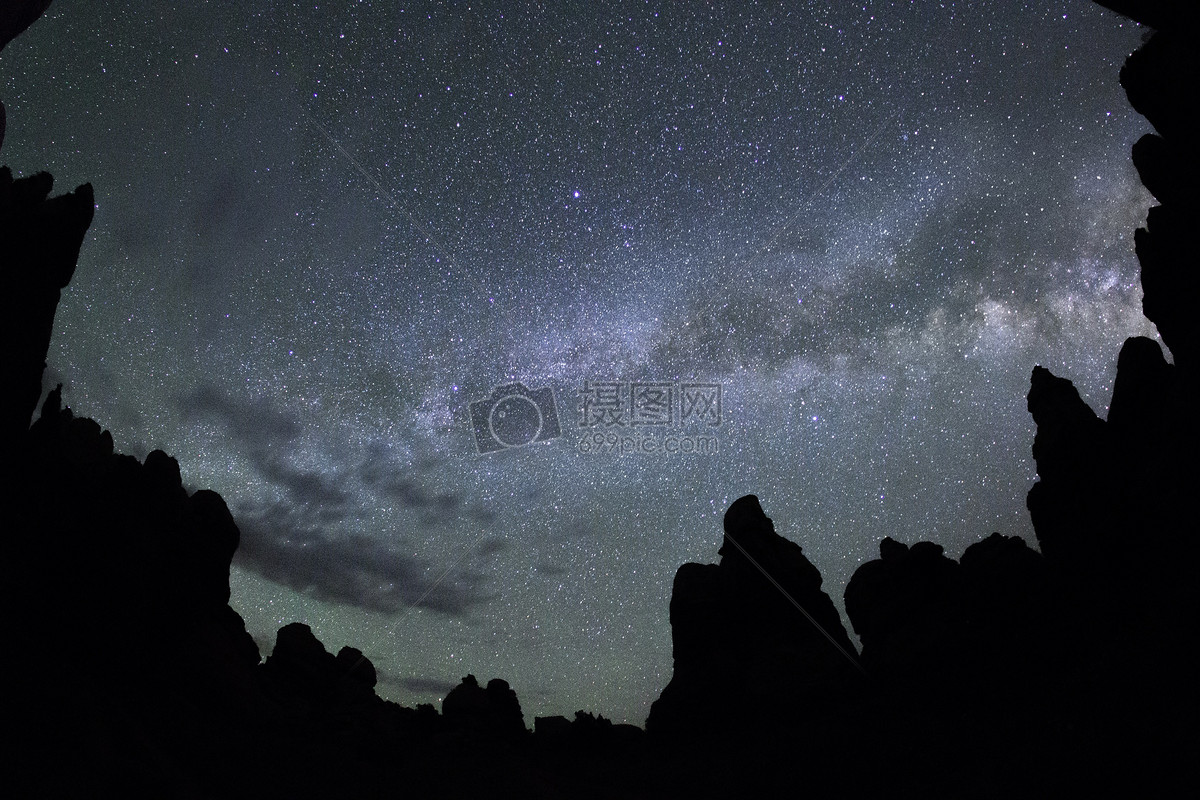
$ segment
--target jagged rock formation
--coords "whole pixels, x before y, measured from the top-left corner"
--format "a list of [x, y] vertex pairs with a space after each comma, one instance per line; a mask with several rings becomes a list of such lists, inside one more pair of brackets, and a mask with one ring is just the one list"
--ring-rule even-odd
[[564, 716], [536, 717], [534, 732], [540, 746], [544, 749], [556, 752], [582, 749], [596, 753], [609, 754], [632, 753], [643, 744], [644, 732], [641, 728], [627, 724], [614, 724], [603, 716], [581, 710], [576, 712], [574, 719], [569, 721]]
[[1056, 564], [1082, 566], [1085, 561], [1111, 563], [1117, 546], [1117, 525], [1102, 499], [1114, 496], [1116, 477], [1111, 471], [1111, 445], [1105, 424], [1082, 400], [1071, 381], [1055, 376], [1042, 366], [1033, 371], [1027, 406], [1038, 428], [1032, 450], [1041, 480], [1029, 492], [1027, 504], [1043, 553]]
[[[1196, 418], [1190, 410], [1178, 367], [1166, 363], [1158, 343], [1142, 337], [1128, 339], [1121, 350], [1108, 421], [1101, 420], [1080, 398], [1072, 383], [1038, 366], [1033, 372], [1027, 406], [1038, 427], [1033, 449], [1039, 477], [1026, 499], [1042, 551], [1055, 568], [1097, 589], [1106, 582], [1133, 580], [1141, 593], [1162, 582], [1158, 563], [1167, 552], [1174, 563], [1189, 563], [1195, 554], [1194, 538], [1183, 534], [1194, 526], [1195, 515], [1185, 501], [1195, 481]], [[1131, 553], [1131, 536], [1141, 545]]]
[[[6, 604], [13, 616], [12, 639], [25, 648], [52, 633], [65, 637], [64, 646], [50, 658], [22, 660], [16, 667], [18, 684], [25, 686], [15, 716], [30, 734], [21, 764], [40, 767], [57, 780], [77, 779], [92, 769], [135, 796], [144, 788], [129, 781], [175, 780], [161, 773], [122, 769], [126, 759], [162, 765], [164, 751], [190, 752], [200, 759], [220, 757], [224, 747], [237, 747], [237, 736], [216, 743], [203, 732], [242, 719], [253, 691], [252, 671], [260, 656], [239, 615], [228, 606], [230, 562], [239, 534], [222, 499], [214, 492], [185, 493], [176, 461], [157, 450], [143, 462], [113, 452], [112, 437], [92, 420], [78, 418], [62, 407], [59, 389], [49, 394], [41, 415], [14, 453], [23, 460], [10, 482], [6, 510], [11, 534], [3, 579]], [[181, 725], [173, 706], [197, 704], [198, 714]], [[90, 724], [108, 730], [103, 737], [87, 729]], [[47, 779], [36, 770], [29, 777], [41, 783]], [[76, 731], [80, 738], [64, 737], [63, 731]]]
[[[0, 50], [41, 16], [50, 4], [51, 0], [0, 0]], [[0, 148], [2, 148], [6, 130], [6, 108], [0, 102]]]
[[377, 677], [373, 664], [357, 648], [343, 647], [335, 656], [327, 651], [324, 646], [313, 634], [309, 626], [301, 623], [291, 623], [278, 630], [275, 646], [261, 669], [273, 690], [279, 695], [298, 702], [308, 709], [323, 709], [336, 704], [351, 704], [369, 697], [373, 698]]
[[910, 547], [887, 537], [880, 544], [880, 559], [865, 563], [856, 570], [845, 591], [845, 606], [853, 628], [863, 642], [862, 661], [866, 669], [899, 685], [915, 682], [937, 686], [958, 672], [966, 618], [962, 604], [965, 588], [958, 564], [944, 556], [942, 546], [923, 541]]
[[1197, 484], [1196, 456], [1200, 449], [1192, 397], [1184, 387], [1183, 368], [1166, 363], [1156, 341], [1133, 337], [1122, 347], [1108, 420], [1101, 420], [1081, 399], [1071, 383], [1039, 367], [1034, 370], [1027, 404], [1038, 426], [1034, 447], [1039, 478], [1028, 494], [1027, 503], [1038, 540], [1059, 594], [1061, 639], [1074, 662], [1088, 667], [1072, 672], [1078, 723], [1096, 734], [1092, 746], [1104, 761], [1129, 765], [1126, 771], [1162, 769], [1161, 763], [1200, 746], [1200, 740], [1176, 712], [1182, 708], [1189, 719], [1200, 711], [1200, 702], [1188, 659], [1179, 646], [1195, 637], [1200, 602], [1193, 573], [1200, 553], [1194, 532], [1196, 515], [1191, 499]]
[[[76, 592], [95, 594], [90, 607], [110, 624], [100, 634], [111, 638], [113, 618], [128, 620], [128, 624], [175, 629], [223, 611], [230, 597], [229, 568], [240, 534], [223, 500], [217, 493], [201, 489], [189, 496], [182, 485], [178, 462], [161, 451], [153, 451], [141, 465], [133, 457], [114, 454], [112, 436], [91, 419], [76, 418], [69, 408], [61, 408], [61, 385], [48, 395], [40, 417], [27, 434], [28, 479], [21, 481], [25, 507], [41, 523], [42, 537], [56, 540], [54, 562]], [[27, 542], [33, 551], [43, 543]]]
[[1161, 203], [1150, 210], [1145, 228], [1137, 230], [1135, 239], [1137, 254], [1142, 267], [1143, 309], [1147, 318], [1154, 322], [1193, 390], [1199, 334], [1192, 316], [1200, 300], [1200, 274], [1193, 239], [1200, 212], [1200, 202], [1196, 190], [1200, 169], [1196, 122], [1197, 112], [1196, 86], [1200, 83], [1200, 54], [1194, 40], [1200, 23], [1200, 14], [1195, 3], [1146, 2], [1139, 4], [1118, 0], [1101, 3], [1157, 29], [1149, 41], [1128, 58], [1119, 76], [1132, 107], [1148, 119], [1158, 133], [1144, 135], [1133, 148], [1133, 160], [1144, 184]]
[[10, 41], [26, 29], [42, 15], [51, 3], [51, 0], [3, 0], [0, 4], [0, 51], [4, 48]]
[[835, 606], [821, 589], [822, 577], [796, 544], [778, 535], [754, 495], [735, 500], [725, 515], [720, 565], [684, 564], [675, 575], [670, 610], [674, 655], [674, 676], [650, 711], [646, 731], [660, 737], [704, 737], [718, 730], [729, 737], [771, 727], [771, 720], [790, 717], [811, 718], [842, 712], [859, 679], [855, 650], [846, 634]]
[[1056, 747], [1061, 762], [1079, 757], [1079, 745], [1051, 740], [1047, 732], [1060, 730], [1070, 716], [1063, 692], [1071, 684], [1069, 663], [1057, 639], [1059, 610], [1043, 557], [1018, 538], [995, 533], [968, 548], [958, 563], [944, 555], [942, 546], [922, 541], [910, 547], [886, 537], [880, 544], [880, 558], [861, 565], [844, 592], [847, 613], [863, 644], [862, 660], [873, 680], [880, 711], [881, 740], [889, 742], [891, 769], [910, 771], [911, 781], [946, 791], [957, 779], [977, 788], [987, 786], [1015, 791], [1041, 777], [1046, 765], [1034, 762], [1022, 763], [1019, 784], [1003, 771], [1028, 757], [1021, 752]]
[[[91, 184], [84, 184], [71, 193], [50, 198], [54, 178], [45, 172], [15, 181], [9, 167], [0, 167], [0, 278], [5, 284], [0, 296], [0, 339], [4, 354], [0, 367], [7, 388], [0, 395], [0, 442], [5, 450], [19, 446], [42, 393], [42, 376], [60, 294], [73, 275], [82, 243], [94, 215], [94, 198]], [[50, 0], [0, 0], [0, 50], [37, 20], [50, 5]], [[5, 108], [0, 103], [0, 146], [3, 142], [7, 120]]]
[[73, 276], [83, 238], [93, 218], [94, 202], [91, 184], [84, 184], [71, 193], [48, 199], [54, 180], [45, 172], [15, 181], [9, 168], [0, 166], [0, 278], [6, 286], [0, 297], [0, 334], [5, 352], [1, 369], [6, 379], [6, 390], [0, 394], [0, 439], [6, 448], [15, 446], [25, 434], [42, 392], [42, 375], [60, 293]]
[[1200, 12], [1195, 4], [1101, 0], [1102, 4], [1158, 29], [1125, 63], [1120, 76], [1130, 102], [1158, 131], [1142, 137], [1133, 148], [1133, 160], [1144, 183], [1161, 203], [1150, 210], [1146, 228], [1136, 231], [1136, 250], [1142, 269], [1143, 309], [1171, 351], [1175, 363], [1168, 364], [1158, 343], [1142, 337], [1128, 339], [1121, 350], [1107, 421], [1097, 416], [1081, 399], [1071, 383], [1038, 366], [1033, 372], [1027, 406], [1038, 427], [1033, 450], [1039, 477], [1026, 498], [1035, 531], [1060, 598], [1062, 642], [1074, 661], [1088, 666], [1072, 673], [1078, 723], [1090, 730], [1097, 763], [1123, 763], [1125, 779], [1143, 769], [1148, 781], [1200, 746], [1200, 740], [1188, 722], [1200, 711], [1200, 698], [1180, 644], [1194, 639], [1200, 604], [1193, 573], [1197, 560], [1196, 513], [1190, 500], [1197, 484], [1200, 429], [1195, 411], [1198, 327], [1193, 316], [1200, 299], [1196, 255], [1191, 241], [1199, 218], [1195, 87], [1200, 76], [1200, 53], [1195, 46]]
[[458, 686], [451, 690], [444, 699], [442, 711], [448, 724], [473, 736], [483, 735], [489, 738], [514, 738], [523, 736], [528, 733], [517, 696], [506, 681], [497, 678], [489, 681], [486, 688], [480, 687], [474, 675], [466, 675]]
[[[1149, 211], [1146, 228], [1136, 231], [1136, 250], [1142, 269], [1143, 309], [1172, 353], [1174, 364], [1168, 364], [1158, 343], [1142, 337], [1127, 340], [1122, 348], [1107, 421], [1099, 419], [1081, 400], [1071, 384], [1038, 367], [1034, 371], [1028, 403], [1038, 428], [1034, 451], [1039, 477], [1027, 499], [1036, 534], [1049, 563], [1067, 582], [1085, 637], [1080, 646], [1103, 654], [1100, 683], [1124, 674], [1160, 687], [1182, 680], [1165, 643], [1195, 628], [1200, 603], [1192, 574], [1200, 550], [1194, 533], [1197, 515], [1191, 501], [1200, 473], [1195, 465], [1200, 448], [1200, 418], [1196, 413], [1196, 355], [1200, 331], [1193, 314], [1200, 302], [1200, 281], [1193, 239], [1200, 212], [1195, 86], [1200, 78], [1200, 53], [1194, 44], [1200, 27], [1200, 6], [1184, 3], [1102, 0], [1102, 4], [1158, 29], [1124, 64], [1119, 77], [1132, 106], [1147, 118], [1157, 131], [1138, 140], [1131, 155], [1145, 185], [1161, 203]], [[1118, 636], [1126, 642], [1125, 648], [1099, 645], [1099, 640]]]

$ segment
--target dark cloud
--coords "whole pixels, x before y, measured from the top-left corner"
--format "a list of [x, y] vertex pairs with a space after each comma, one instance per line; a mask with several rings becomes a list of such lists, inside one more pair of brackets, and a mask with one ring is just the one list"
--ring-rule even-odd
[[538, 561], [535, 567], [537, 574], [548, 577], [552, 577], [567, 574], [568, 570], [561, 566], [553, 563], [547, 559], [543, 559]]
[[493, 537], [482, 540], [476, 547], [475, 552], [480, 556], [485, 557], [500, 553], [508, 549], [509, 545], [505, 540]]
[[185, 419], [204, 417], [214, 418], [223, 424], [234, 438], [251, 447], [265, 446], [291, 442], [299, 436], [302, 430], [300, 423], [292, 417], [278, 410], [268, 398], [245, 400], [232, 397], [211, 385], [203, 385], [179, 399], [179, 405]]
[[348, 502], [348, 494], [337, 486], [336, 480], [320, 472], [312, 470], [297, 469], [279, 458], [268, 457], [256, 459], [256, 466], [263, 477], [286, 488], [295, 502], [303, 504], [312, 504], [324, 507], [341, 506]]
[[349, 499], [347, 492], [340, 486], [340, 477], [320, 471], [296, 467], [288, 461], [286, 448], [280, 448], [291, 443], [299, 437], [303, 429], [298, 421], [280, 409], [268, 398], [244, 399], [235, 398], [212, 386], [204, 385], [179, 400], [185, 419], [211, 418], [223, 425], [231, 437], [244, 446], [257, 471], [267, 480], [284, 488], [295, 503], [326, 508], [346, 505]]
[[[268, 504], [250, 499], [238, 509], [237, 519], [243, 534], [237, 562], [271, 580], [326, 601], [342, 603], [377, 612], [393, 613], [412, 605], [459, 617], [491, 598], [485, 587], [485, 576], [475, 569], [508, 547], [504, 541], [492, 538], [444, 554], [442, 563], [430, 563], [401, 552], [373, 532], [356, 531], [357, 508], [399, 508], [410, 512], [422, 529], [455, 525], [462, 516], [487, 525], [494, 515], [484, 509], [470, 508], [460, 494], [430, 490], [419, 479], [421, 470], [401, 464], [385, 443], [368, 444], [361, 458], [348, 458], [323, 470], [297, 466], [295, 455], [303, 430], [299, 422], [267, 398], [241, 400], [210, 386], [202, 386], [179, 401], [185, 416], [211, 418], [222, 424], [264, 481], [284, 491], [284, 499]], [[426, 463], [428, 470], [441, 465]]]
[[470, 549], [470, 560], [461, 552], [446, 552], [444, 565], [430, 563], [398, 551], [375, 538], [363, 534], [327, 535], [305, 524], [298, 511], [280, 504], [256, 511], [247, 510], [238, 518], [243, 537], [235, 559], [243, 566], [271, 580], [325, 600], [391, 614], [411, 605], [458, 617], [492, 598], [485, 586], [486, 577], [470, 565], [498, 552], [486, 541]]
[[427, 472], [442, 464], [426, 459], [415, 467], [406, 466], [391, 456], [386, 445], [377, 442], [367, 447], [366, 452], [356, 471], [356, 476], [367, 489], [389, 504], [394, 504], [416, 513], [421, 524], [432, 527], [452, 521], [465, 512], [474, 521], [488, 525], [495, 520], [495, 514], [487, 509], [476, 507], [468, 508], [464, 497], [456, 493], [430, 491], [412, 473]]

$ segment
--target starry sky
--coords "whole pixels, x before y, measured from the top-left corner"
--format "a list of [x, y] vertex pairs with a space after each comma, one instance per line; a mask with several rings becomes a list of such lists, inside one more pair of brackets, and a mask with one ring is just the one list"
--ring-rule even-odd
[[[1084, 0], [854, 3], [510, 2], [58, 2], [0, 56], [0, 93], [9, 113], [3, 159], [19, 176], [48, 169], [62, 191], [92, 181], [98, 210], [56, 320], [46, 383], [63, 382], [67, 404], [111, 429], [119, 450], [141, 456], [158, 447], [178, 457], [187, 487], [219, 490], [242, 529], [231, 600], [266, 655], [281, 624], [305, 621], [330, 650], [359, 646], [380, 671], [379, 694], [407, 705], [436, 702], [467, 673], [510, 681], [527, 717], [586, 709], [639, 725], [671, 675], [670, 590], [680, 563], [716, 561], [724, 509], [741, 494], [757, 493], [780, 533], [802, 545], [838, 606], [847, 580], [884, 538], [939, 541], [952, 557], [994, 530], [1035, 542], [1023, 500], [1035, 477], [1025, 396], [1034, 364], [1069, 378], [1103, 415], [1123, 338], [1156, 333], [1142, 315], [1132, 234], [1151, 203], [1129, 160], [1129, 147], [1150, 126], [1127, 105], [1116, 73], [1146, 31]], [[492, 390], [518, 383], [528, 391], [501, 399]]]

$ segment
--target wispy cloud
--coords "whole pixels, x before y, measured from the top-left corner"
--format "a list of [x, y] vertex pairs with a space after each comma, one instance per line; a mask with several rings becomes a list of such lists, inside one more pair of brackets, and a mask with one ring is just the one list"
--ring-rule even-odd
[[[490, 598], [480, 566], [508, 547], [502, 539], [487, 537], [447, 552], [443, 564], [423, 560], [397, 548], [396, 538], [362, 530], [359, 521], [372, 511], [404, 512], [398, 519], [430, 533], [458, 525], [464, 518], [478, 528], [493, 522], [492, 511], [469, 503], [462, 494], [428, 488], [438, 476], [429, 474], [439, 464], [407, 465], [391, 454], [391, 449], [378, 443], [365, 445], [360, 452], [347, 452], [304, 428], [300, 419], [268, 398], [242, 399], [211, 386], [202, 386], [178, 400], [184, 417], [218, 422], [245, 457], [268, 491], [256, 492], [237, 506], [236, 517], [243, 534], [241, 546], [235, 557], [239, 564], [269, 579], [324, 600], [390, 613], [413, 605], [452, 615], [462, 615]], [[301, 454], [319, 452], [318, 468]]]
[[412, 605], [459, 617], [494, 597], [486, 585], [486, 576], [478, 567], [497, 552], [494, 539], [475, 545], [462, 567], [446, 568], [393, 548], [376, 538], [363, 534], [326, 535], [312, 527], [306, 527], [301, 516], [281, 503], [243, 516], [241, 520], [242, 542], [234, 561], [270, 579], [323, 600], [391, 614]]

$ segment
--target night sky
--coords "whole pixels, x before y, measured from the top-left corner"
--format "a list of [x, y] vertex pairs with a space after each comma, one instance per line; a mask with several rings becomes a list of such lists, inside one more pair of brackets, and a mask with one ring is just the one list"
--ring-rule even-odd
[[[0, 56], [0, 92], [9, 114], [2, 159], [20, 176], [48, 169], [62, 191], [92, 181], [98, 210], [56, 320], [46, 383], [64, 382], [67, 404], [111, 429], [119, 450], [141, 456], [158, 447], [178, 457], [187, 487], [219, 490], [242, 528], [231, 599], [266, 655], [281, 624], [305, 621], [331, 651], [354, 645], [380, 670], [380, 694], [407, 705], [436, 702], [467, 673], [508, 679], [531, 718], [586, 709], [640, 725], [671, 674], [670, 591], [679, 564], [716, 561], [724, 509], [742, 494], [757, 493], [779, 532], [803, 546], [839, 607], [845, 583], [884, 538], [939, 541], [952, 557], [994, 530], [1035, 541], [1023, 501], [1035, 477], [1025, 393], [1036, 363], [1070, 379], [1103, 416], [1123, 339], [1155, 331], [1142, 316], [1133, 235], [1150, 203], [1128, 155], [1148, 124], [1128, 107], [1116, 73], [1145, 30], [1087, 2], [699, 3], [234, 3], [58, 2]], [[494, 428], [473, 426], [471, 405], [518, 381], [530, 392], [479, 406]]]

